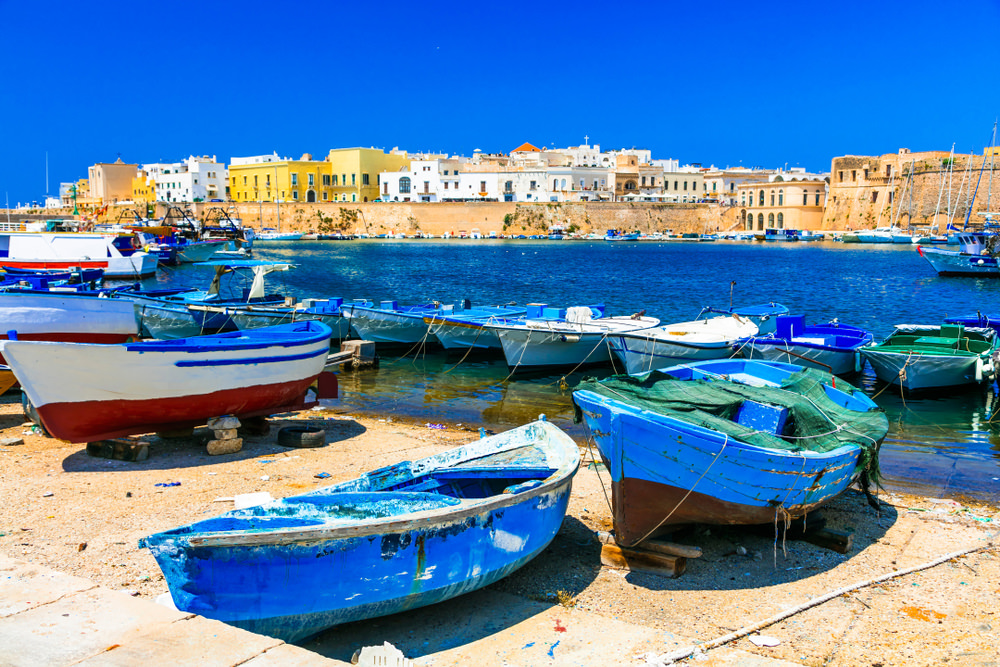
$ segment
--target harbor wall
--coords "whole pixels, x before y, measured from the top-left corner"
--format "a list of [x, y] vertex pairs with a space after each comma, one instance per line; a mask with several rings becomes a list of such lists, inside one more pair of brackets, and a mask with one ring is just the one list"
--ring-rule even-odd
[[[213, 208], [225, 210], [229, 216], [241, 218], [243, 223], [254, 228], [279, 227], [284, 231], [361, 233], [378, 234], [423, 232], [436, 235], [478, 231], [485, 237], [492, 232], [505, 235], [540, 234], [555, 226], [580, 233], [603, 232], [610, 228], [647, 233], [707, 233], [732, 229], [738, 224], [738, 209], [714, 204], [676, 204], [641, 202], [550, 202], [528, 203], [499, 202], [383, 203], [242, 203], [197, 203], [178, 206], [190, 211], [194, 217], [204, 220]], [[100, 222], [128, 221], [133, 204], [110, 206], [96, 218]], [[71, 209], [54, 209], [41, 216], [11, 210], [11, 220], [20, 222], [29, 219], [71, 217]], [[168, 206], [159, 202], [153, 215], [159, 217], [166, 215]]]
[[[491, 233], [510, 235], [543, 233], [556, 224], [580, 233], [599, 232], [612, 228], [646, 232], [705, 233], [727, 228], [732, 224], [722, 212], [730, 210], [713, 204], [668, 204], [633, 202], [558, 202], [536, 203], [490, 202], [398, 203], [297, 203], [280, 204], [234, 203], [228, 205], [231, 216], [239, 216], [246, 225], [256, 228], [278, 226], [278, 217], [282, 231], [364, 233], [373, 234], [418, 232], [436, 234], [480, 231], [485, 237]], [[212, 204], [195, 204], [192, 209], [196, 216], [203, 217]]]

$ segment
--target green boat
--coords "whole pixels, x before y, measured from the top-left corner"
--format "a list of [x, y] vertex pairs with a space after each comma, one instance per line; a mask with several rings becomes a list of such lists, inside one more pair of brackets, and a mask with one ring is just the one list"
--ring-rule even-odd
[[869, 361], [878, 379], [910, 391], [957, 387], [993, 382], [996, 372], [996, 364], [1000, 342], [992, 329], [965, 327], [961, 325], [928, 326], [922, 325], [897, 325], [895, 331], [881, 343], [861, 350], [862, 355]]

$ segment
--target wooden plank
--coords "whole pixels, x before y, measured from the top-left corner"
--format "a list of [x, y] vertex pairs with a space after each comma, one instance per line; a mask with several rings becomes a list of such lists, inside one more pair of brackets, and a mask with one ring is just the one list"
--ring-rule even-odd
[[821, 547], [829, 549], [841, 554], [845, 554], [849, 552], [853, 545], [853, 532], [849, 531], [824, 528], [820, 528], [813, 530], [807, 530], [800, 539]]
[[686, 569], [687, 558], [633, 549], [624, 549], [612, 544], [603, 544], [601, 554], [601, 561], [603, 565], [617, 569], [624, 569], [635, 572], [642, 572], [668, 576], [675, 578], [681, 576]]
[[[702, 550], [700, 547], [684, 545], [672, 542], [657, 539], [644, 541], [632, 548], [640, 550], [646, 550], [658, 553], [686, 558], [698, 558], [702, 556]], [[598, 531], [596, 534], [597, 540], [603, 544], [610, 544], [618, 546], [613, 534], [606, 531]]]

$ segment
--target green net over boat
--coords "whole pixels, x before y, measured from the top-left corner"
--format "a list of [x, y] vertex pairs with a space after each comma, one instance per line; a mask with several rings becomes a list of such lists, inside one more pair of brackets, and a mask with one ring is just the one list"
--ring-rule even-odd
[[[592, 378], [585, 378], [576, 389], [591, 391], [604, 397], [718, 432], [753, 446], [794, 452], [799, 451], [828, 452], [846, 445], [857, 445], [861, 450], [858, 461], [859, 473], [866, 473], [862, 481], [880, 485], [878, 454], [881, 443], [888, 431], [888, 420], [877, 406], [861, 412], [838, 405], [825, 393], [824, 384], [830, 384], [832, 376], [822, 371], [804, 368], [783, 380], [780, 387], [753, 386], [718, 380], [685, 380], [657, 371], [635, 376], [617, 375], [599, 381]], [[787, 408], [788, 416], [780, 433], [765, 432], [734, 421], [744, 402], [749, 401]], [[835, 388], [852, 396], [861, 391], [838, 378]], [[577, 407], [577, 422], [583, 417]]]

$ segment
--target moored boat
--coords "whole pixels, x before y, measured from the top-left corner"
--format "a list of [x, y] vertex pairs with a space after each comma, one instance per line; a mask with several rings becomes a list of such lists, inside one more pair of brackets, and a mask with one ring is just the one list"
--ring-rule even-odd
[[550, 543], [563, 522], [580, 454], [574, 440], [546, 421], [539, 421], [416, 461], [404, 461], [327, 488], [234, 511], [141, 539], [139, 546], [149, 548], [164, 574], [176, 608], [291, 642], [304, 639], [334, 625], [381, 616], [447, 600], [497, 581], [530, 561]]
[[378, 306], [366, 306], [354, 304], [345, 304], [343, 308], [344, 316], [348, 318], [353, 329], [362, 339], [385, 345], [395, 345], [423, 343], [438, 343], [438, 339], [429, 329], [429, 323], [471, 307], [468, 302], [457, 304], [443, 304], [436, 302], [428, 304], [401, 306], [394, 300], [381, 301]]
[[916, 247], [918, 254], [926, 260], [940, 276], [971, 276], [1000, 277], [1000, 268], [997, 260], [998, 236], [996, 232], [983, 230], [957, 233], [958, 250], [920, 244]]
[[757, 358], [823, 369], [836, 375], [849, 375], [860, 371], [863, 363], [860, 349], [873, 343], [873, 333], [860, 328], [842, 324], [836, 321], [821, 325], [806, 325], [804, 316], [783, 315], [776, 318], [775, 331], [766, 335], [754, 335], [736, 342], [736, 346], [745, 358]]
[[423, 317], [431, 333], [446, 350], [488, 349], [501, 350], [501, 344], [494, 331], [486, 327], [488, 323], [525, 316], [527, 308], [511, 306], [486, 306], [466, 309], [450, 314], [435, 314]]
[[71, 442], [89, 442], [120, 436], [203, 425], [208, 418], [229, 414], [245, 417], [265, 415], [310, 407], [305, 394], [323, 370], [329, 352], [331, 329], [320, 322], [304, 322], [249, 331], [164, 341], [151, 341], [109, 345], [17, 340], [0, 341], [0, 349], [50, 435]]
[[877, 345], [862, 348], [861, 352], [871, 365], [878, 379], [909, 391], [927, 390], [976, 385], [993, 381], [996, 374], [996, 366], [1000, 340], [993, 329], [968, 327], [958, 324], [948, 324], [940, 326], [903, 324], [897, 325], [893, 333]]
[[[0, 232], [0, 257], [4, 266], [23, 269], [54, 269], [65, 270], [76, 266], [84, 269], [103, 268], [105, 277], [128, 278], [144, 277], [155, 274], [158, 262], [157, 256], [142, 252], [134, 252], [125, 257], [115, 244], [116, 236], [90, 233], [30, 232]], [[137, 247], [139, 241], [133, 238]]]
[[788, 307], [773, 302], [723, 311], [712, 308], [704, 308], [694, 320], [618, 334], [607, 338], [615, 355], [625, 366], [627, 373], [634, 374], [662, 368], [684, 362], [724, 358], [734, 355], [732, 346], [738, 339], [758, 334], [763, 326], [768, 330], [772, 330], [774, 317], [788, 313]]
[[618, 334], [646, 329], [657, 326], [660, 320], [637, 313], [631, 316], [603, 317], [603, 308], [579, 306], [562, 309], [549, 307], [545, 304], [528, 304], [528, 312], [524, 319], [488, 322], [485, 326], [495, 332], [500, 341], [508, 366], [515, 369], [607, 363], [611, 360], [610, 339]]
[[731, 359], [700, 362], [635, 376], [613, 376], [605, 380], [584, 381], [572, 396], [611, 473], [615, 539], [620, 545], [633, 546], [677, 525], [700, 523], [731, 525], [765, 523], [802, 516], [830, 500], [858, 480], [866, 487], [878, 481], [878, 450], [889, 428], [885, 415], [864, 393], [822, 371], [768, 361]]

